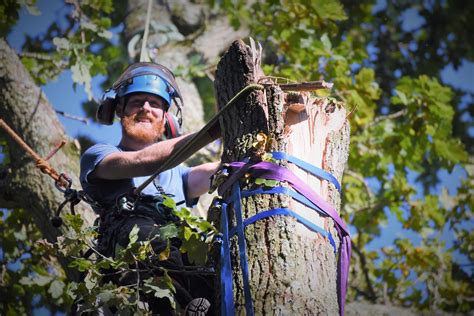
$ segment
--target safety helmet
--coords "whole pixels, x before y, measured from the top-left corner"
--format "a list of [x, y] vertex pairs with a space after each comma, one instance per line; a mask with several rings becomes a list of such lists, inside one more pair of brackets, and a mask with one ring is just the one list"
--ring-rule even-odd
[[[100, 123], [108, 125], [112, 124], [119, 98], [133, 93], [140, 92], [153, 94], [159, 96], [165, 100], [167, 104], [165, 119], [166, 134], [167, 138], [179, 136], [182, 123], [182, 116], [181, 109], [183, 105], [182, 97], [174, 76], [170, 70], [163, 65], [147, 62], [139, 62], [129, 66], [110, 88], [105, 93], [97, 112], [97, 118]], [[176, 112], [179, 118], [168, 112], [174, 103], [177, 107]]]

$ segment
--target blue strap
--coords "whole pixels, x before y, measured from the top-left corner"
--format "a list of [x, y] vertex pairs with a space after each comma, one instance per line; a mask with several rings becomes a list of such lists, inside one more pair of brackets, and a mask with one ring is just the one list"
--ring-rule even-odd
[[[272, 187], [271, 189], [261, 188], [256, 189], [252, 190], [246, 190], [241, 192], [242, 197], [246, 197], [255, 195], [260, 194], [284, 194], [288, 195], [292, 197], [299, 202], [312, 209], [321, 213], [318, 206], [304, 196], [297, 192], [286, 187]], [[324, 236], [328, 238], [330, 242], [334, 249], [335, 254], [337, 252], [337, 248], [334, 240], [331, 234], [325, 230], [324, 231], [325, 234], [321, 233]], [[233, 228], [230, 233], [230, 236], [233, 236]], [[328, 215], [323, 213], [322, 214], [326, 216]], [[313, 229], [313, 231], [320, 232], [318, 231]], [[321, 231], [323, 229], [318, 227]]]
[[232, 278], [232, 271], [230, 258], [229, 235], [228, 227], [227, 210], [227, 204], [222, 202], [221, 217], [221, 224], [222, 228], [221, 230], [223, 235], [222, 240], [222, 246], [220, 252], [220, 259], [221, 264], [220, 279], [221, 301], [221, 305], [220, 307], [221, 311], [220, 315], [225, 315], [234, 316], [234, 303], [233, 299]]
[[334, 184], [338, 191], [341, 193], [341, 187], [337, 179], [330, 173], [324, 170], [314, 166], [300, 159], [283, 152], [271, 152], [273, 158], [279, 160], [286, 160], [292, 163], [318, 177], [326, 180]]
[[[291, 210], [287, 208], [277, 208], [269, 210], [266, 211], [262, 211], [244, 221], [244, 228], [252, 224], [259, 220], [273, 216], [278, 215], [282, 215], [294, 217], [297, 221], [301, 223], [311, 230], [320, 234], [328, 238], [336, 253], [336, 245], [332, 235], [325, 230], [314, 224], [310, 221], [302, 217]], [[229, 231], [229, 236], [233, 236], [236, 232], [236, 226]]]
[[248, 264], [246, 256], [246, 244], [244, 232], [243, 218], [242, 218], [240, 186], [238, 181], [236, 181], [233, 186], [232, 197], [234, 208], [236, 220], [236, 231], [238, 238], [239, 254], [241, 266], [243, 282], [244, 289], [245, 301], [246, 315], [253, 316], [253, 303], [250, 290], [249, 279]]

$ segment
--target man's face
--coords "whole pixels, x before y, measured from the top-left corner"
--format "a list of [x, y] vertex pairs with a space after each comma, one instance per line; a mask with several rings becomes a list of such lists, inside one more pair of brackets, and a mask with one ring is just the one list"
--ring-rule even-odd
[[137, 142], [149, 144], [157, 141], [163, 136], [165, 122], [164, 115], [167, 104], [161, 97], [146, 93], [137, 93], [130, 96], [127, 103], [120, 113], [121, 118], [123, 134], [129, 138]]

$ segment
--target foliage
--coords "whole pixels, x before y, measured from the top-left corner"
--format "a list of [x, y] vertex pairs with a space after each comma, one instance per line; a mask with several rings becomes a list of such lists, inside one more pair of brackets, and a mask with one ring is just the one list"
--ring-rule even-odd
[[113, 34], [110, 29], [117, 26], [123, 15], [123, 9], [120, 5], [114, 6], [111, 0], [103, 0], [101, 1], [73, 1], [69, 2], [70, 13], [65, 17], [67, 25], [63, 26], [58, 22], [53, 23], [45, 33], [33, 38], [28, 36], [23, 48], [22, 61], [38, 84], [43, 85], [57, 77], [63, 70], [70, 69], [74, 86], [83, 85], [90, 102], [93, 98], [91, 87], [92, 77], [102, 74], [106, 74], [109, 69], [122, 63], [124, 58], [124, 50], [112, 44]]
[[2, 267], [0, 293], [3, 304], [0, 304], [0, 314], [5, 315], [30, 314], [35, 308], [46, 307], [53, 311], [64, 311], [72, 302], [64, 293], [66, 277], [59, 265], [57, 255], [45, 250], [50, 245], [41, 239], [41, 233], [33, 222], [32, 216], [25, 210], [19, 209], [14, 211], [3, 210], [0, 222], [0, 240]]
[[[325, 79], [336, 84], [331, 96], [344, 101], [351, 112], [351, 142], [349, 163], [343, 180], [343, 216], [356, 232], [352, 237], [354, 249], [349, 299], [396, 304], [424, 309], [465, 312], [473, 309], [474, 286], [473, 277], [460, 262], [459, 257], [471, 268], [474, 262], [473, 204], [474, 178], [472, 136], [468, 129], [472, 121], [472, 100], [472, 93], [442, 83], [441, 70], [451, 64], [455, 69], [465, 60], [474, 60], [473, 17], [474, 3], [450, 1], [387, 1], [386, 8], [376, 9], [375, 1], [313, 1], [309, 0], [281, 1], [207, 1], [228, 14], [234, 27], [247, 26], [265, 48], [264, 73], [287, 77], [296, 81]], [[41, 305], [64, 310], [75, 296], [82, 296], [86, 306], [93, 307], [100, 301], [108, 301], [124, 308], [138, 308], [135, 288], [100, 285], [100, 264], [125, 269], [118, 260], [91, 261], [78, 258], [70, 263], [72, 269], [88, 271], [86, 282], [67, 282], [51, 251], [60, 249], [68, 256], [86, 247], [95, 232], [77, 227], [58, 244], [34, 243], [41, 237], [24, 210], [13, 210], [2, 222], [2, 297], [7, 297], [9, 302], [19, 302], [20, 313]], [[80, 6], [72, 7], [66, 28], [54, 23], [45, 35], [28, 39], [23, 49], [23, 62], [41, 85], [46, 83], [64, 69], [71, 69], [74, 81], [87, 87], [92, 76], [107, 72], [112, 79], [122, 70], [125, 45], [111, 45], [107, 32], [121, 24], [125, 15], [124, 4], [103, 1], [82, 1]], [[212, 229], [185, 210], [175, 213], [188, 225], [163, 227], [163, 235], [184, 237], [183, 249], [201, 263], [205, 238], [199, 232]], [[12, 0], [0, 5], [1, 31], [5, 35], [17, 19], [18, 4]], [[147, 245], [131, 243], [120, 255], [132, 265], [147, 254]], [[388, 224], [401, 228], [392, 245], [377, 248], [374, 243]], [[461, 169], [464, 176], [457, 188], [441, 187], [440, 170], [449, 172]], [[182, 75], [199, 78], [208, 68], [196, 54], [190, 69], [181, 69]], [[145, 280], [147, 291], [169, 295], [171, 287]], [[414, 13], [421, 23], [408, 29], [402, 17]], [[455, 234], [455, 244], [445, 244], [446, 231]], [[73, 244], [73, 236], [82, 242]], [[275, 185], [257, 180], [262, 185]], [[48, 302], [59, 302], [53, 307]]]
[[[167, 270], [159, 265], [155, 260], [162, 261], [167, 260], [170, 254], [170, 240], [177, 237], [181, 238], [182, 242], [181, 252], [187, 253], [190, 261], [202, 266], [206, 263], [209, 244], [213, 240], [216, 230], [210, 223], [198, 217], [191, 215], [189, 209], [183, 208], [179, 211], [171, 198], [166, 198], [163, 204], [173, 209], [174, 214], [180, 218], [180, 223], [171, 223], [160, 228], [160, 234], [145, 241], [137, 241], [139, 229], [136, 225], [130, 233], [128, 246], [117, 250], [114, 258], [104, 256], [96, 250], [97, 227], [86, 227], [79, 215], [66, 214], [63, 218], [66, 232], [53, 244], [41, 238], [41, 234], [23, 210], [17, 210], [7, 213], [5, 221], [0, 222], [2, 235], [0, 246], [3, 250], [2, 263], [2, 296], [6, 304], [0, 310], [4, 314], [13, 315], [17, 313], [25, 314], [37, 307], [47, 307], [51, 310], [68, 311], [74, 301], [80, 312], [95, 311], [104, 306], [114, 306], [121, 314], [132, 313], [145, 314], [150, 312], [147, 305], [141, 302], [147, 302], [151, 297], [168, 298], [174, 307], [177, 308], [174, 297], [175, 289]], [[150, 242], [158, 238], [168, 241], [168, 247], [158, 254], [154, 252]], [[68, 277], [57, 260], [68, 260]], [[115, 277], [122, 280], [119, 286], [110, 281]], [[89, 250], [94, 250], [90, 258], [83, 255]]]

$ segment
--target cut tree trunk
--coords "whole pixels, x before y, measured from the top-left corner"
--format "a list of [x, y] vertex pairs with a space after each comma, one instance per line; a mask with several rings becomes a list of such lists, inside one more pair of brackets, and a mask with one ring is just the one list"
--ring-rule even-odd
[[[286, 216], [273, 216], [256, 222], [245, 229], [246, 247], [252, 297], [255, 314], [310, 315], [318, 314], [335, 315], [339, 314], [338, 291], [337, 258], [328, 240], [297, 222], [294, 218]], [[325, 98], [317, 98], [305, 93], [285, 93], [276, 85], [269, 85], [262, 91], [254, 91], [242, 98], [222, 118], [224, 148], [222, 162], [240, 161], [247, 157], [254, 158], [256, 154], [253, 145], [259, 132], [265, 133], [270, 141], [266, 151], [284, 151], [331, 173], [340, 181], [348, 155], [349, 127], [345, 109], [338, 103]], [[223, 107], [230, 99], [246, 86], [262, 79], [263, 74], [260, 68], [258, 52], [241, 42], [236, 40], [222, 58], [217, 69], [215, 87], [219, 107]], [[248, 218], [261, 211], [282, 207], [287, 207], [331, 232], [339, 248], [339, 239], [332, 220], [303, 206], [285, 194], [251, 196], [242, 200], [243, 219]], [[340, 207], [340, 196], [334, 185], [313, 176], [284, 161], [279, 161], [280, 165], [288, 167], [309, 186], [339, 211]], [[231, 240], [231, 258], [233, 271], [235, 307], [237, 314], [245, 314], [243, 286], [236, 240], [235, 236]], [[229, 209], [229, 221], [234, 227], [233, 210]], [[241, 184], [241, 189], [248, 189], [249, 185]]]

